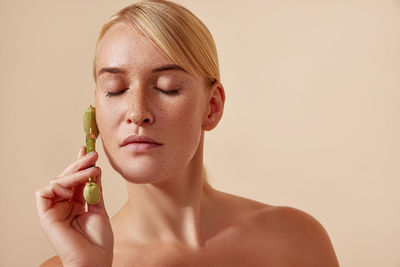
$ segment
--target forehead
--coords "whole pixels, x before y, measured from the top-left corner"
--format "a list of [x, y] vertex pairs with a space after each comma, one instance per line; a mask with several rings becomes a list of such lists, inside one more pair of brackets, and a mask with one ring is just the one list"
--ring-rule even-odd
[[100, 41], [96, 53], [96, 63], [95, 61], [96, 71], [104, 67], [121, 67], [136, 70], [144, 69], [166, 64], [173, 64], [173, 61], [155, 47], [153, 43], [142, 34], [140, 34], [129, 26], [123, 23], [117, 23], [109, 28]]

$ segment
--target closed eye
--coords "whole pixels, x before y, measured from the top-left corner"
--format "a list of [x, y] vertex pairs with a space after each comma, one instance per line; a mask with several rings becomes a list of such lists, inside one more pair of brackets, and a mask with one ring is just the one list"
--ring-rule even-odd
[[156, 87], [155, 89], [156, 89], [161, 92], [168, 95], [173, 95], [178, 94], [179, 90], [175, 89], [176, 90], [164, 90]]
[[109, 97], [114, 97], [122, 94], [128, 89], [123, 89], [123, 90], [116, 92], [107, 92], [106, 96]]

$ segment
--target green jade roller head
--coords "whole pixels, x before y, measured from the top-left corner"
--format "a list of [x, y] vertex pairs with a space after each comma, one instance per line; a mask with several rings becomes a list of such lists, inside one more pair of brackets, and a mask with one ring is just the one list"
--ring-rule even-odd
[[[95, 108], [91, 105], [84, 111], [83, 122], [84, 130], [86, 134], [86, 153], [91, 153], [89, 152], [95, 151], [95, 141], [99, 134], [96, 122], [95, 115]], [[86, 184], [84, 188], [83, 193], [85, 199], [88, 204], [97, 204], [101, 197], [101, 191], [99, 187], [95, 182], [94, 178], [90, 177], [89, 176], [89, 180]]]

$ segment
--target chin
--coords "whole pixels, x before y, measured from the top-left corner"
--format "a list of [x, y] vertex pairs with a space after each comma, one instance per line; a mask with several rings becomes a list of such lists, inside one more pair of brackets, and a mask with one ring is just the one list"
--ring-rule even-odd
[[137, 184], [150, 184], [160, 182], [166, 180], [165, 176], [164, 178], [163, 178], [159, 176], [147, 175], [135, 175], [131, 173], [123, 172], [119, 172], [121, 175], [127, 182]]
[[140, 184], [151, 183], [160, 181], [165, 180], [165, 170], [160, 161], [155, 158], [138, 156], [134, 158], [127, 158], [126, 155], [120, 155], [119, 151], [111, 153], [109, 153], [109, 150], [103, 145], [104, 150], [111, 165], [113, 169], [121, 175], [128, 182]]
[[138, 158], [134, 160], [132, 159], [127, 161], [125, 160], [117, 161], [120, 162], [112, 166], [126, 181], [137, 184], [156, 183], [165, 180], [170, 176], [168, 170], [165, 169], [166, 165], [161, 163], [155, 159], [146, 158], [138, 159]]

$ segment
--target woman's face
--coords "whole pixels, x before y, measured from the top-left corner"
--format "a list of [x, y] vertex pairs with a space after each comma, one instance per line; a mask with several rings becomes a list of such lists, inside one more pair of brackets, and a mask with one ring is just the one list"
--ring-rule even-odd
[[[114, 169], [129, 181], [137, 183], [154, 182], [175, 174], [188, 165], [197, 151], [202, 137], [202, 125], [208, 109], [207, 102], [208, 92], [201, 77], [190, 75], [178, 67], [147, 40], [123, 23], [118, 23], [109, 29], [100, 42], [96, 54], [96, 75], [97, 79], [95, 93], [96, 119], [104, 149]], [[122, 146], [123, 141], [130, 135], [147, 136], [160, 145], [139, 143]]]

